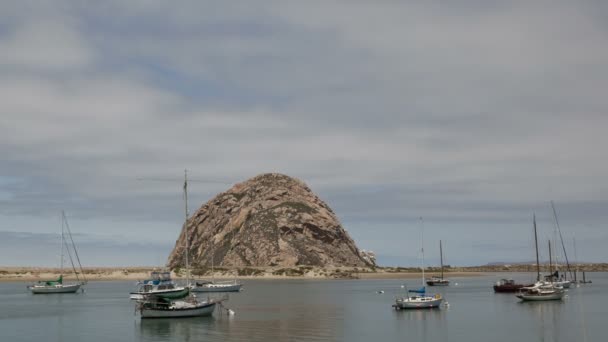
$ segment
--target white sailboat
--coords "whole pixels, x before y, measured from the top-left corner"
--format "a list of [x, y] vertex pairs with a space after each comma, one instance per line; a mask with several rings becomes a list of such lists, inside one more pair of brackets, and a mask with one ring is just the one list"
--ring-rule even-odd
[[[228, 298], [218, 299], [200, 299], [189, 291], [186, 291], [185, 295], [179, 298], [175, 298], [175, 296], [168, 297], [157, 294], [146, 294], [142, 300], [138, 300], [136, 309], [139, 311], [141, 318], [177, 318], [186, 317], [211, 316], [216, 306]], [[190, 280], [190, 272], [189, 267], [188, 220], [189, 215], [188, 210], [187, 183], [187, 172], [185, 169], [184, 174], [184, 184], [183, 189], [184, 193], [185, 213], [185, 221], [184, 226], [186, 239], [185, 258], [185, 263], [187, 283], [187, 290], [191, 289]]]
[[[69, 293], [76, 293], [82, 286], [86, 284], [86, 279], [82, 268], [77, 250], [72, 237], [65, 213], [62, 211], [61, 219], [62, 223], [61, 234], [61, 253], [60, 266], [61, 270], [59, 278], [55, 280], [50, 280], [40, 281], [27, 287], [33, 294], [46, 294]], [[64, 260], [65, 256], [64, 252], [68, 254], [72, 268], [77, 279], [77, 283], [64, 283], [63, 278]], [[82, 280], [81, 280], [74, 261], [77, 262]], [[66, 239], [66, 231], [71, 243], [69, 245]]]
[[[436, 308], [440, 306], [443, 301], [443, 297], [439, 294], [432, 295], [430, 296], [426, 294], [425, 282], [424, 253], [424, 228], [422, 218], [420, 218], [422, 225], [422, 246], [421, 250], [422, 258], [422, 287], [414, 290], [407, 290], [407, 296], [401, 297], [397, 297], [393, 307], [398, 310], [405, 309], [419, 309]], [[413, 296], [409, 294], [413, 292]]]
[[533, 216], [533, 224], [534, 228], [535, 244], [537, 268], [537, 281], [534, 285], [521, 288], [519, 293], [515, 296], [523, 301], [540, 301], [561, 300], [565, 294], [564, 288], [549, 281], [541, 281], [540, 272], [540, 266], [538, 250], [537, 230], [535, 216]]
[[231, 281], [216, 281], [214, 275], [214, 252], [213, 250], [211, 264], [212, 280], [210, 281], [200, 280], [196, 281], [192, 284], [191, 291], [194, 292], [203, 292], [207, 293], [214, 292], [238, 292], [242, 289], [242, 284], [238, 282], [236, 278]]

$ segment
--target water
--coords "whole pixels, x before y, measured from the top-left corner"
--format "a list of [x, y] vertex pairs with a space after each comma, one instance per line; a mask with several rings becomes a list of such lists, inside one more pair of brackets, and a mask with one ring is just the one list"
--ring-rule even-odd
[[[451, 278], [453, 284], [448, 288], [430, 288], [431, 292], [443, 293], [450, 306], [441, 310], [419, 311], [395, 311], [390, 307], [404, 280], [245, 280], [245, 292], [231, 295], [227, 306], [236, 311], [235, 317], [215, 313], [214, 317], [181, 319], [140, 320], [134, 313], [134, 303], [128, 300], [128, 293], [133, 287], [133, 282], [93, 282], [88, 285], [85, 294], [41, 295], [28, 294], [24, 283], [0, 283], [0, 341], [86, 341], [90, 342], [115, 341], [393, 341], [401, 340], [426, 341], [604, 341], [605, 325], [608, 319], [608, 273], [594, 273], [587, 275], [594, 283], [569, 290], [567, 298], [561, 302], [520, 303], [512, 294], [494, 294], [491, 285], [503, 274], [471, 278]], [[527, 274], [512, 274], [516, 280], [529, 281], [531, 276]], [[412, 288], [419, 282], [407, 280]], [[376, 294], [377, 290], [384, 290], [385, 294]]]

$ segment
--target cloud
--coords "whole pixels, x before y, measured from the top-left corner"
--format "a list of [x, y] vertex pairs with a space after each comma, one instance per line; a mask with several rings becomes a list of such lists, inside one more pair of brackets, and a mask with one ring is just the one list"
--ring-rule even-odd
[[[0, 215], [49, 217], [63, 207], [90, 221], [114, 217], [141, 233], [166, 236], [131, 224], [133, 220], [170, 222], [177, 227], [181, 221], [180, 175], [187, 167], [195, 178], [237, 182], [262, 172], [277, 171], [301, 178], [322, 195], [364, 243], [375, 241], [364, 227], [372, 223], [389, 225], [420, 216], [467, 230], [466, 223], [483, 223], [492, 231], [506, 224], [526, 224], [533, 209], [550, 218], [546, 201], [554, 198], [564, 210], [566, 223], [584, 222], [596, 228], [605, 217], [608, 163], [599, 152], [608, 142], [606, 136], [608, 99], [602, 93], [608, 86], [608, 28], [599, 15], [602, 4], [561, 2], [488, 4], [472, 1], [449, 4], [406, 2], [298, 2], [268, 1], [240, 6], [192, 1], [178, 5], [161, 2], [109, 2], [81, 5], [70, 2], [24, 2], [0, 5], [0, 151]], [[227, 184], [192, 184], [193, 203], [199, 204], [226, 188]], [[137, 178], [176, 178], [174, 183], [136, 181]]]

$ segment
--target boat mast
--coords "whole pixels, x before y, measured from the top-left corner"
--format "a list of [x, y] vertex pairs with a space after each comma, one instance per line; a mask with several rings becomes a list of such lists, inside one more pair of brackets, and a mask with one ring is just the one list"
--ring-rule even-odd
[[[82, 284], [86, 284], [87, 282], [84, 270], [83, 270], [81, 262], [79, 258], [79, 255], [71, 233], [71, 230], [69, 226], [67, 218], [64, 211], [62, 211], [62, 215], [64, 224], [71, 242], [74, 253], [79, 266], [80, 272], [83, 279], [83, 280]], [[73, 260], [68, 249], [68, 255], [70, 256], [70, 260], [78, 281], [80, 281], [80, 279], [73, 263]]]
[[186, 282], [187, 286], [190, 286], [190, 281], [189, 258], [189, 240], [188, 219], [189, 215], [188, 208], [187, 177], [187, 168], [184, 171], [184, 184], [183, 189], [184, 193], [185, 215], [184, 229], [185, 233], [185, 255], [186, 277]]
[[442, 246], [442, 242], [440, 239], [440, 256], [441, 272], [441, 278], [443, 281], [444, 276], [443, 261]]
[[425, 277], [424, 258], [424, 222], [422, 217], [420, 217], [420, 219], [422, 227], [421, 239], [422, 241], [421, 249], [422, 257], [422, 285], [424, 288], [425, 284]]
[[533, 214], [533, 224], [534, 228], [535, 244], [536, 254], [537, 274], [537, 281], [540, 281], [540, 267], [538, 250], [537, 231], [536, 221], [535, 216], [535, 214]]
[[65, 215], [62, 215], [61, 222], [61, 250], [60, 269], [60, 274], [63, 275], [63, 271], [64, 255], [64, 247], [65, 243], [64, 238], [64, 224], [65, 226], [64, 219]]
[[577, 282], [577, 275], [579, 267], [577, 252], [576, 245], [575, 237], [573, 235], [573, 244], [575, 256], [575, 261], [576, 267], [574, 273], [574, 281]]
[[551, 244], [551, 240], [548, 240], [549, 254], [549, 273], [551, 281], [552, 283], [553, 281], [552, 264], [552, 257]]

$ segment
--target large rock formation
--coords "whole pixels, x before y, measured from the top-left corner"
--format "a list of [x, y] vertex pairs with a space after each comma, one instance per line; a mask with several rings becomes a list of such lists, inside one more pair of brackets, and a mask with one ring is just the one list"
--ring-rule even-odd
[[205, 204], [192, 215], [187, 222], [187, 229], [182, 231], [168, 260], [169, 266], [173, 268], [184, 265], [184, 252], [186, 232], [188, 232], [190, 262], [193, 267], [210, 267], [212, 263], [216, 266], [292, 266], [301, 265], [324, 266], [371, 266], [370, 262], [363, 257], [353, 241], [342, 227], [332, 210], [301, 181], [281, 174], [262, 174], [244, 182], [237, 184], [227, 191], [220, 194]]

